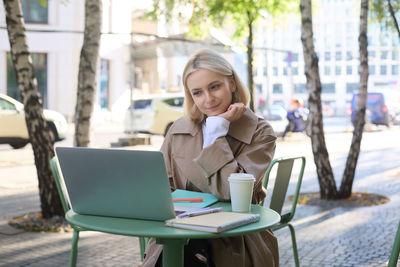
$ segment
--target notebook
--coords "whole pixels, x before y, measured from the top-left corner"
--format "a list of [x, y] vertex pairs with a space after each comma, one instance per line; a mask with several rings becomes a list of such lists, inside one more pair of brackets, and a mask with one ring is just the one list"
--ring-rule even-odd
[[166, 221], [166, 225], [169, 226], [178, 228], [217, 233], [238, 227], [247, 224], [258, 221], [261, 215], [257, 214], [241, 213], [220, 211], [222, 212], [211, 213], [192, 217], [172, 219]]
[[158, 151], [147, 151], [116, 149], [109, 149], [74, 147], [56, 147], [55, 149], [70, 201], [72, 210], [80, 214], [152, 220], [164, 221], [175, 217], [169, 182], [162, 152]]
[[203, 198], [203, 201], [199, 202], [187, 202], [189, 201], [175, 202], [174, 204], [175, 210], [184, 209], [188, 207], [198, 208], [202, 208], [207, 207], [217, 202], [218, 202], [218, 200], [213, 194], [209, 193], [198, 192], [179, 189], [177, 189], [172, 193], [172, 197], [173, 199], [186, 198]]

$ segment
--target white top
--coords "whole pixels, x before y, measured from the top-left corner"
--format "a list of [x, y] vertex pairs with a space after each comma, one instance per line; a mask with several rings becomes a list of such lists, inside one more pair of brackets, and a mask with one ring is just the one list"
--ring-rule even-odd
[[209, 146], [214, 143], [217, 138], [224, 136], [228, 133], [230, 122], [224, 118], [219, 116], [212, 116], [207, 118], [205, 122], [202, 126], [203, 136], [203, 149]]

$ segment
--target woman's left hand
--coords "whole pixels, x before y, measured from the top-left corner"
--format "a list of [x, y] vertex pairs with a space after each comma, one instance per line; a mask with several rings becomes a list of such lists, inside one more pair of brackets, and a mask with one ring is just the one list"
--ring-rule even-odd
[[231, 122], [232, 122], [239, 119], [243, 115], [246, 110], [246, 106], [242, 103], [233, 103], [235, 104], [231, 104], [228, 108], [227, 111], [217, 116], [220, 116], [226, 119]]

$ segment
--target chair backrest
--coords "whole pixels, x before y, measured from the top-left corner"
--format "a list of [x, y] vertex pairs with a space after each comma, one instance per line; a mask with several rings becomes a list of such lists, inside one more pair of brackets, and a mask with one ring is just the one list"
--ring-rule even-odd
[[58, 158], [54, 157], [50, 160], [50, 164], [53, 176], [54, 176], [55, 182], [60, 199], [65, 213], [71, 209], [68, 199], [68, 195], [66, 193], [61, 174], [59, 170], [57, 159]]
[[390, 258], [388, 265], [388, 267], [396, 267], [398, 262], [400, 251], [400, 222], [399, 222], [395, 239], [393, 245], [391, 253]]
[[[281, 216], [281, 221], [290, 221], [294, 216], [299, 194], [305, 167], [306, 160], [304, 156], [297, 157], [292, 157], [278, 158], [273, 160], [267, 170], [263, 184], [264, 188], [267, 188], [269, 177], [274, 165], [278, 164], [277, 167], [276, 177], [270, 203], [270, 208], [278, 212]], [[301, 160], [300, 171], [298, 177], [296, 188], [293, 196], [293, 200], [291, 210], [287, 213], [281, 214], [282, 210], [285, 200], [290, 180], [292, 176], [292, 171], [294, 164], [296, 160]], [[264, 199], [261, 203], [261, 205], [264, 205]]]

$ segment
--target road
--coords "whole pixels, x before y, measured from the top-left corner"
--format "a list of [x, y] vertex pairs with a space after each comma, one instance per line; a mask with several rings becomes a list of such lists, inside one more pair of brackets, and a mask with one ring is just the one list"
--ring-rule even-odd
[[[361, 150], [353, 190], [359, 192], [370, 192], [390, 197], [390, 203], [381, 206], [361, 208], [351, 210], [340, 207], [328, 210], [317, 207], [299, 205], [294, 222], [298, 243], [300, 261], [303, 266], [384, 266], [390, 252], [398, 216], [392, 216], [400, 213], [400, 198], [398, 194], [400, 190], [400, 143], [398, 139], [400, 132], [399, 126], [390, 128], [377, 128], [363, 134]], [[8, 226], [7, 222], [14, 217], [28, 212], [40, 210], [37, 179], [32, 150], [30, 145], [18, 150], [0, 144], [0, 266], [44, 266], [67, 265], [70, 246], [71, 233], [42, 235], [34, 233], [23, 233]], [[114, 265], [131, 266], [133, 262], [138, 262], [138, 243], [129, 238], [90, 232], [82, 234], [78, 262], [82, 265], [96, 266], [103, 265], [112, 257]], [[352, 134], [348, 131], [344, 119], [330, 118], [325, 121], [326, 142], [331, 165], [335, 175], [337, 185], [339, 185], [349, 147], [351, 142]], [[301, 192], [319, 192], [319, 187], [312, 155], [310, 139], [302, 134], [289, 134], [285, 140], [278, 139], [275, 157], [291, 155], [305, 155], [307, 162]], [[108, 147], [119, 138], [125, 136], [119, 127], [98, 128], [93, 135], [93, 147]], [[291, 241], [288, 233], [283, 230], [277, 232], [282, 266], [292, 266]], [[153, 136], [151, 146], [143, 146], [129, 147], [129, 149], [159, 149], [164, 138], [160, 136]], [[55, 145], [59, 146], [72, 146], [72, 130], [67, 139]], [[289, 187], [289, 195], [293, 189]]]

